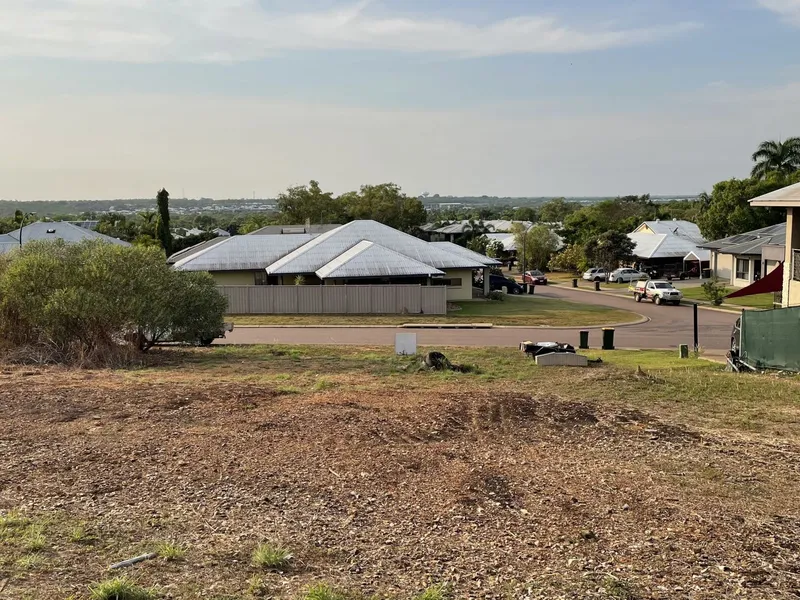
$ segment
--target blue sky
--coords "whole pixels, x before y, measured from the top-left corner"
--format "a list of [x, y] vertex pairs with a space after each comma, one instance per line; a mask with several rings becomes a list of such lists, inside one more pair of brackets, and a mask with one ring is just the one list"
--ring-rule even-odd
[[720, 179], [749, 173], [749, 155], [760, 140], [800, 134], [800, 0], [206, 0], [3, 0], [0, 13], [0, 197], [26, 199], [149, 196], [162, 185], [195, 197], [273, 196], [283, 188], [315, 178], [338, 193], [368, 182], [395, 181], [411, 193], [530, 195], [595, 195], [637, 193], [697, 193]]

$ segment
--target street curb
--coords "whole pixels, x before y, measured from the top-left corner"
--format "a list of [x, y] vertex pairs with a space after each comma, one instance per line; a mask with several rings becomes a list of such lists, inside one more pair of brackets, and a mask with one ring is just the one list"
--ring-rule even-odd
[[400, 325], [235, 325], [235, 330], [244, 329], [362, 329], [434, 330], [440, 329], [476, 331], [494, 329], [525, 329], [548, 330], [587, 330], [607, 328], [620, 328], [640, 325], [652, 321], [649, 317], [634, 313], [641, 317], [635, 321], [619, 323], [578, 326], [558, 326], [528, 325], [506, 326], [500, 325], [488, 327], [475, 327], [471, 325], [462, 326], [443, 324], [439, 325], [427, 324], [421, 324], [420, 326], [399, 324]]

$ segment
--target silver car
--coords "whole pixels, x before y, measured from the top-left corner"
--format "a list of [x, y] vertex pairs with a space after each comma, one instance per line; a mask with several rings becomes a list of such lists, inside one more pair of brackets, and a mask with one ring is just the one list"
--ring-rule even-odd
[[608, 281], [611, 283], [626, 283], [640, 280], [641, 279], [649, 279], [648, 275], [637, 270], [629, 268], [620, 268], [612, 272], [609, 276]]

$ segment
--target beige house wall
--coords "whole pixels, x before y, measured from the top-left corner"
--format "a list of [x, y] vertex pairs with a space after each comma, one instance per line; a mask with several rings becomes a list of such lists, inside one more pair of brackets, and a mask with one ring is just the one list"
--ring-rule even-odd
[[447, 301], [468, 300], [472, 300], [472, 270], [466, 269], [444, 270], [446, 279], [461, 279], [461, 285], [457, 287], [453, 286], [447, 286]]
[[727, 283], [733, 286], [735, 270], [734, 272], [735, 265], [734, 256], [729, 254], [714, 253], [712, 260], [712, 265], [715, 265], [713, 275], [722, 281]]
[[237, 285], [255, 285], [255, 278], [254, 271], [244, 271], [214, 271], [210, 273], [218, 286]]

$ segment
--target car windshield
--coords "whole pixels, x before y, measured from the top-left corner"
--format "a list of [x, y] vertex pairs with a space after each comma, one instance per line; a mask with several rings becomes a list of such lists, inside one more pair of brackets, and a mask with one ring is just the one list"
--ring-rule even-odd
[[672, 289], [673, 287], [671, 284], [667, 283], [654, 283], [654, 287], [658, 289]]
[[543, 274], [541, 271], [537, 270], [534, 270], [529, 272], [529, 274], [533, 276], [542, 276]]

